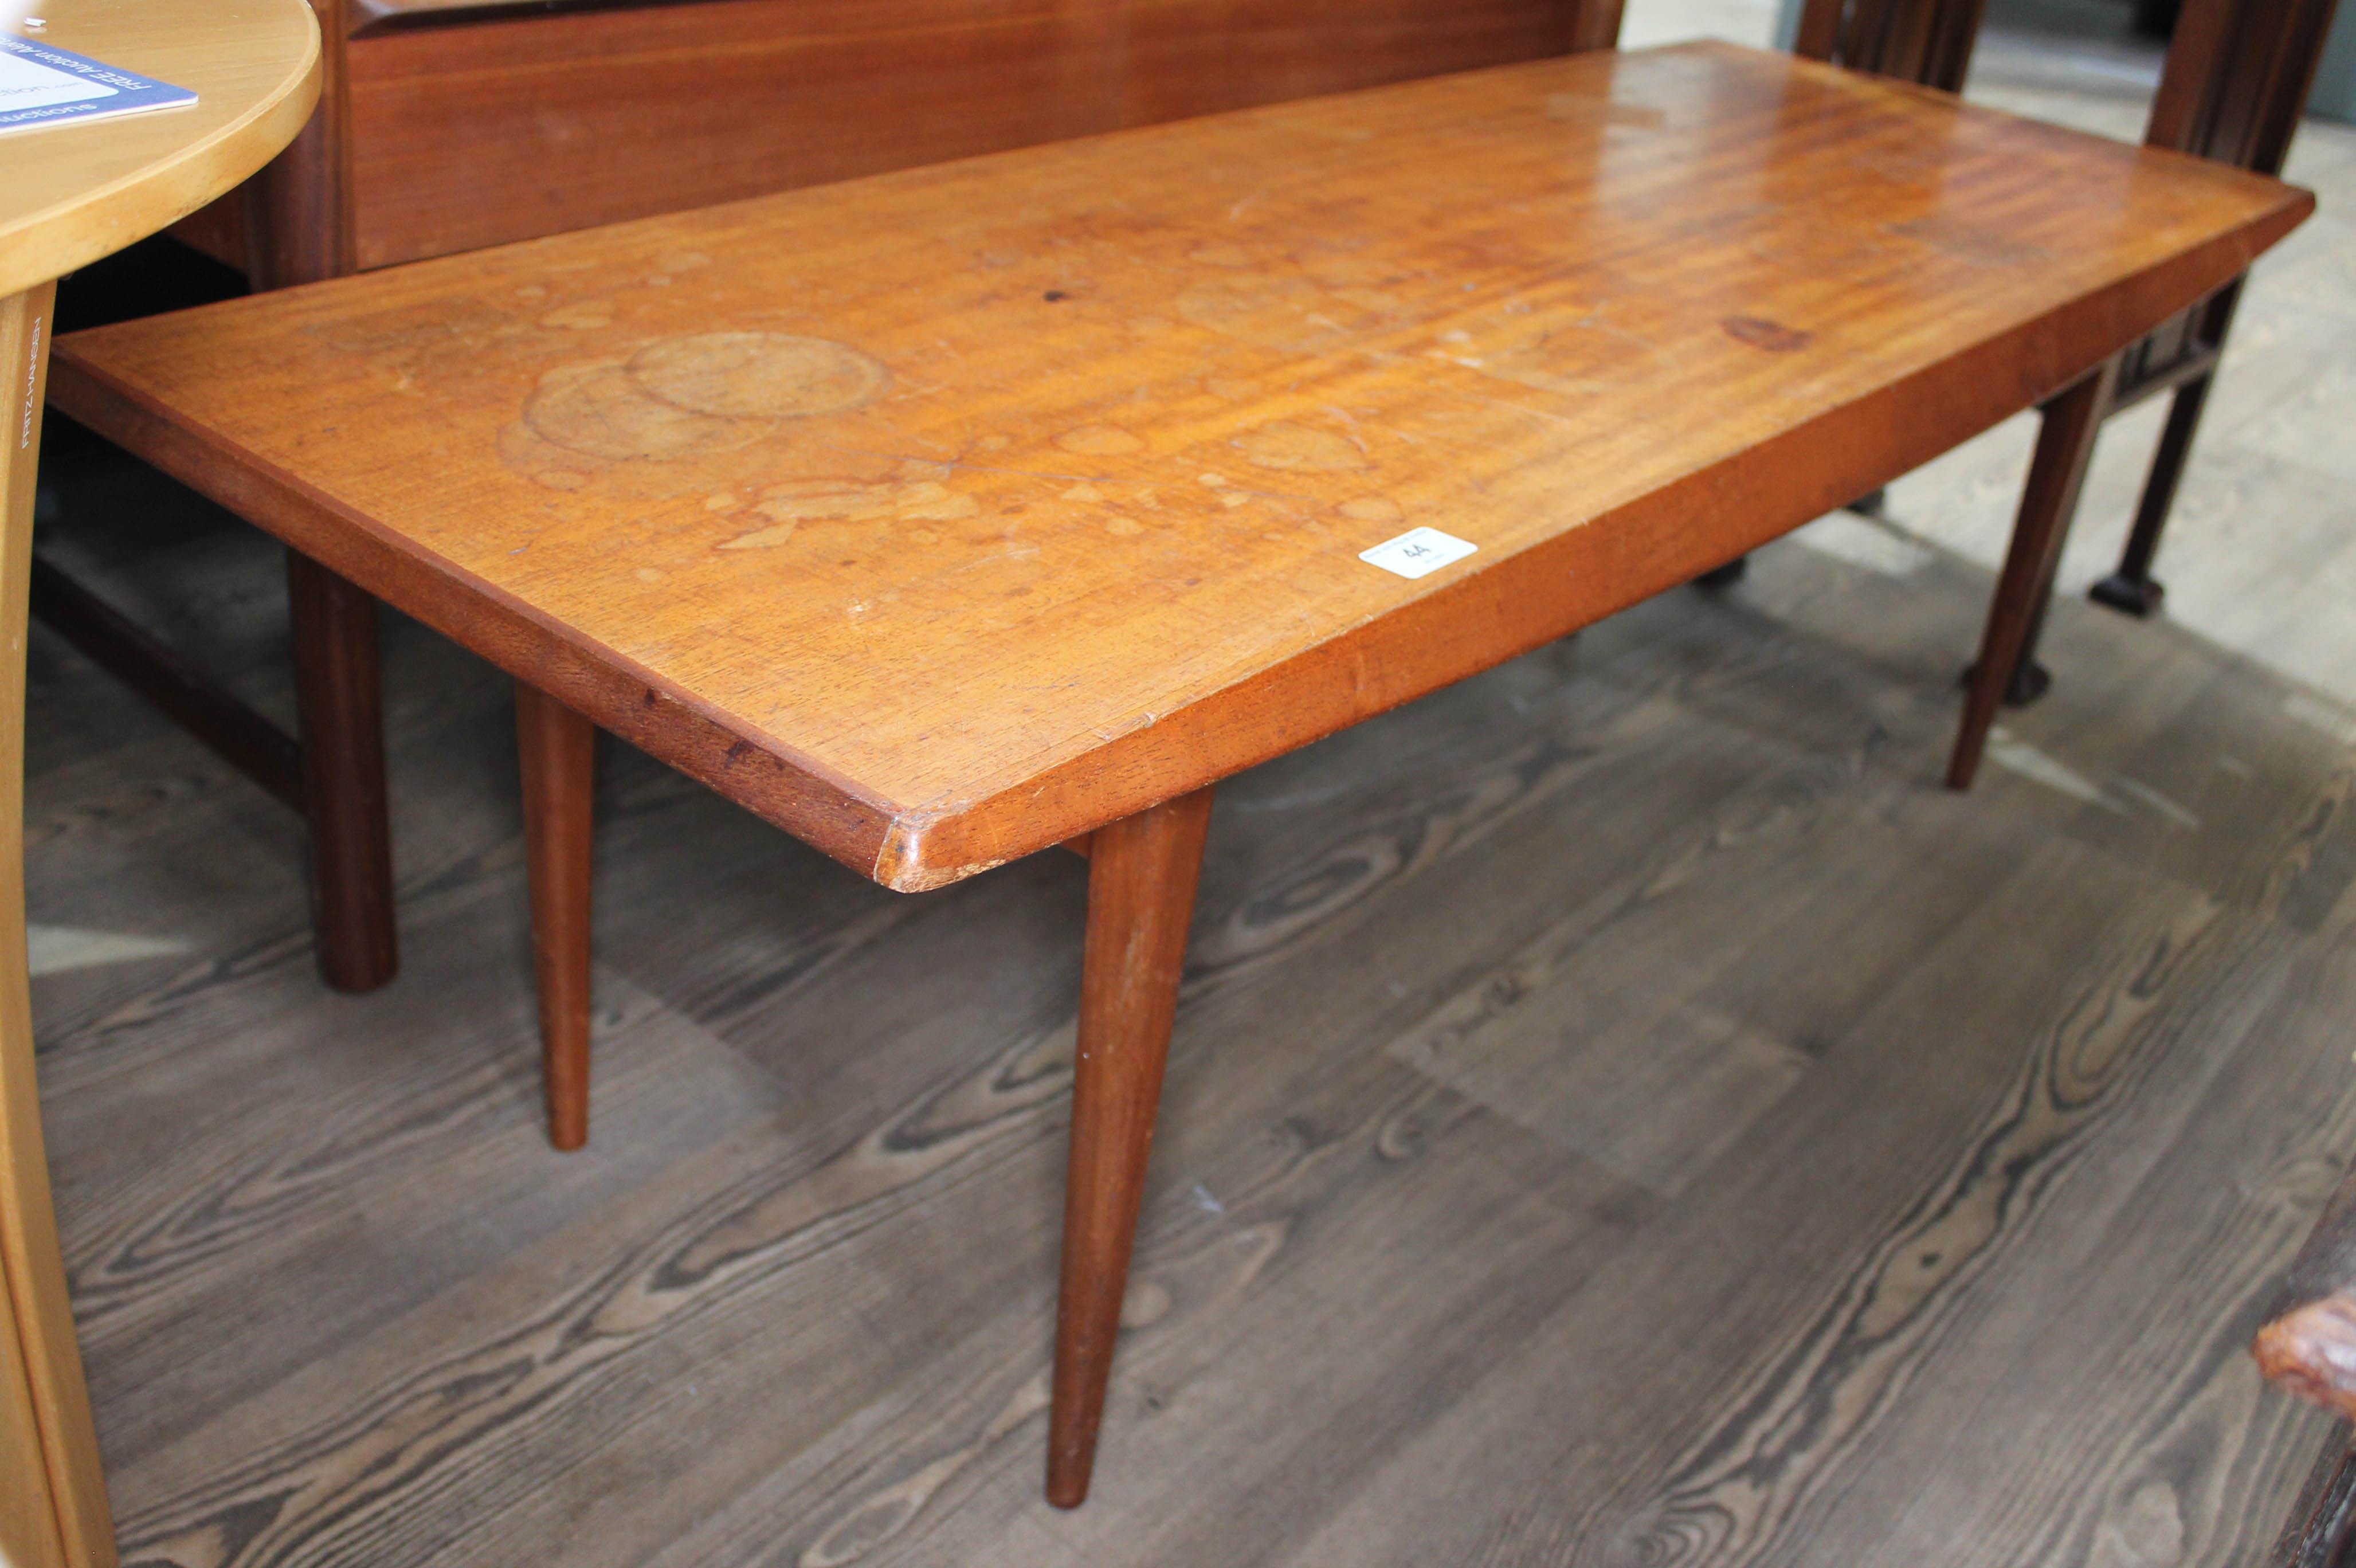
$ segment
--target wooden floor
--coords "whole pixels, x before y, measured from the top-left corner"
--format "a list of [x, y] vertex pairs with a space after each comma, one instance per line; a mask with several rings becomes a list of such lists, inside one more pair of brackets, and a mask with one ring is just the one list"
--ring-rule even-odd
[[[1730, 592], [1684, 591], [1222, 789], [1095, 1499], [1066, 1516], [1038, 1496], [1060, 1172], [1085, 866], [1049, 854], [929, 896], [886, 894], [616, 744], [603, 751], [598, 1072], [592, 1149], [559, 1156], [541, 1135], [507, 682], [412, 624], [386, 632], [405, 970], [382, 994], [339, 998], [313, 979], [292, 820], [45, 633], [32, 646], [28, 833], [44, 1101], [68, 1255], [126, 1563], [614, 1568], [1641, 1565], [2206, 1565], [2249, 1562], [2284, 1514], [2324, 1425], [2260, 1383], [2244, 1349], [2272, 1283], [2356, 1143], [2356, 693], [2299, 673], [2299, 658], [2062, 602], [2048, 641], [2056, 691], [2008, 725], [1976, 794], [1935, 785], [1989, 575], [1935, 538], [2007, 501], [1982, 450], [1896, 490], [1890, 524], [1841, 515], [1764, 553]], [[88, 453], [60, 458], [46, 540], [270, 704], [287, 707], [274, 548]], [[2193, 562], [2236, 561], [2277, 645], [2340, 635], [2301, 553], [2356, 540], [2356, 497], [2327, 469], [2275, 449], [2268, 480], [2237, 477], [2239, 508], [2195, 506], [2170, 574], [2191, 599]], [[2344, 184], [2356, 198], [2356, 138], [2310, 134]], [[2283, 435], [2344, 464], [2346, 425]], [[2356, 266], [2344, 225], [2308, 267]]]

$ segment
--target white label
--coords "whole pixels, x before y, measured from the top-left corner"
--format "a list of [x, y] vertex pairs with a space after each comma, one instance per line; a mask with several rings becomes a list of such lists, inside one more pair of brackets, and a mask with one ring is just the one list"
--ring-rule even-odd
[[45, 107], [61, 103], [101, 99], [116, 95], [117, 88], [83, 80], [10, 52], [0, 52], [0, 109], [15, 110]]
[[1408, 579], [1417, 578], [1477, 552], [1474, 544], [1430, 527], [1419, 527], [1361, 553], [1358, 559]]

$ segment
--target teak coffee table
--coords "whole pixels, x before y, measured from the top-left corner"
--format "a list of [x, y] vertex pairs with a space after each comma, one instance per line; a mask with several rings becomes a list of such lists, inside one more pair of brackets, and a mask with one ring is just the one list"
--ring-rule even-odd
[[[559, 1141], [577, 1140], [585, 1090], [590, 726], [609, 728], [890, 888], [929, 889], [1064, 842], [1092, 856], [1047, 1496], [1068, 1507], [1086, 1494], [1215, 781], [1473, 673], [1721, 564], [2045, 398], [2090, 396], [2106, 356], [2239, 273], [2311, 209], [2310, 197], [2269, 179], [1965, 107], [1940, 94], [1725, 46], [1556, 59], [1019, 152], [437, 261], [80, 335], [59, 343], [53, 395], [61, 407], [518, 677], [543, 1000]], [[2014, 619], [2041, 588], [2051, 540], [2028, 539], [2005, 580]]]

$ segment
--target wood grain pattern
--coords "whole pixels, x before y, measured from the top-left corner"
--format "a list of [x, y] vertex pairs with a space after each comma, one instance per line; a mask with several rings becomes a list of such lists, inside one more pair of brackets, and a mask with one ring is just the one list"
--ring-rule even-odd
[[1077, 1508], [1087, 1497], [1130, 1267], [1213, 798], [1206, 789], [1109, 825], [1091, 835], [1087, 948], [1076, 1033], [1072, 1123], [1045, 1496], [1056, 1508]]
[[[585, 714], [893, 887], [927, 887], [1060, 841], [1413, 697], [1688, 577], [1918, 462], [2067, 379], [2233, 271], [2308, 209], [2304, 195], [2231, 171], [2109, 146], [1774, 58], [1700, 46], [1507, 69], [824, 188], [80, 337], [61, 351], [61, 405]], [[1409, 585], [1353, 557], [1414, 522], [1472, 539], [1482, 553]], [[426, 392], [430, 418], [384, 422], [380, 398], [404, 386]], [[1587, 260], [1566, 266], [1541, 240], [1563, 223], [1587, 236]], [[2093, 235], [2082, 212], [2115, 204], [2121, 227]], [[1826, 233], [1866, 260], [1825, 267]], [[1726, 323], [1776, 322], [1767, 348]]]
[[285, 564], [300, 731], [301, 811], [309, 843], [309, 875], [321, 977], [335, 989], [363, 993], [389, 983], [398, 966], [374, 599], [299, 552], [288, 551]]
[[543, 1083], [552, 1144], [560, 1150], [578, 1149], [587, 1141], [590, 1086], [594, 730], [584, 719], [520, 682], [516, 686], [517, 727], [531, 900], [534, 987], [541, 1020]]
[[90, 0], [64, 11], [39, 37], [46, 42], [196, 91], [199, 102], [186, 109], [19, 134], [0, 174], [0, 298], [52, 280], [152, 232], [202, 206], [262, 166], [298, 131], [317, 96], [318, 29], [307, 5], [265, 4], [226, 18], [210, 5], [160, 6], [134, 0]]
[[488, 18], [391, 32], [363, 27], [348, 47], [355, 256], [370, 267], [1092, 133], [1550, 55], [1569, 48], [1607, 48], [1617, 34], [1618, 5], [1569, 0], [1486, 0], [1473, 5], [1387, 0], [1339, 9], [1299, 0], [1099, 0], [1058, 4], [1033, 0], [713, 0]]
[[38, 1568], [110, 1568], [112, 1545], [85, 1389], [61, 1268], [38, 1111], [24, 916], [22, 775], [25, 665], [35, 488], [46, 354], [54, 312], [54, 286], [46, 283], [0, 300], [0, 1555]]

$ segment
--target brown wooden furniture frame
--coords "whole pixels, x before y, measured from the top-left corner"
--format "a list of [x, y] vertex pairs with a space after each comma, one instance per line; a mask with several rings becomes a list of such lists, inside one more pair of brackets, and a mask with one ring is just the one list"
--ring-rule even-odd
[[[1611, 47], [1619, 29], [1621, 0], [1385, 0], [1342, 8], [1300, 1], [1244, 15], [1215, 0], [1152, 5], [1109, 0], [1008, 14], [969, 0], [913, 0], [887, 18], [847, 0], [513, 0], [452, 5], [423, 0], [313, 0], [326, 42], [321, 106], [302, 137], [264, 175], [173, 231], [269, 289], [498, 242], [1077, 134], [1559, 52]], [[332, 987], [365, 993], [391, 980], [398, 960], [373, 600], [297, 553], [287, 562], [299, 741], [46, 561], [36, 570], [32, 612], [304, 819], [319, 969]]]
[[[2146, 145], [2190, 153], [2269, 176], [2281, 173], [2337, 6], [2336, 0], [2187, 0], [2147, 127]], [[2095, 602], [2140, 617], [2158, 607], [2165, 592], [2150, 572], [2244, 282], [2240, 278], [2126, 351], [2106, 416], [2166, 391], [2174, 396], [2118, 567], [2089, 590]]]
[[[1066, 843], [1091, 859], [1047, 1495], [1070, 1507], [1087, 1492], [1213, 789], [1217, 779], [1538, 646], [1725, 563], [2038, 401], [2092, 406], [2121, 347], [2215, 288], [2312, 209], [2304, 192], [2196, 160], [2132, 149], [1788, 58], [1703, 45], [1545, 61], [979, 159], [468, 256], [69, 337], [52, 393], [72, 413], [515, 675], [555, 1091], [585, 1087], [591, 738], [605, 726], [892, 889], [923, 890]], [[393, 374], [418, 396], [380, 418]], [[2088, 204], [2129, 220], [2082, 231]]]
[[[2024, 620], [2004, 628], [1965, 675], [1974, 712], [2031, 703], [2050, 687], [2051, 674], [2036, 659], [2056, 569], [2101, 425], [2107, 418], [2164, 392], [2175, 394], [2119, 565], [2089, 590], [2094, 601], [2140, 618], [2158, 607], [2165, 591], [2150, 573], [2244, 281], [2237, 278], [2124, 350], [2098, 398], [2045, 407], [2006, 573], [2034, 584], [2032, 592], [2007, 601]], [[2336, 0], [2186, 0], [2147, 124], [2146, 145], [2187, 153], [2271, 176], [2281, 171], [2333, 16]], [[1794, 52], [1960, 92], [1986, 0], [1808, 0]], [[1978, 761], [1977, 751], [1959, 746], [1950, 766], [1950, 783], [1967, 788]]]

